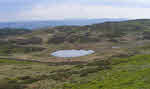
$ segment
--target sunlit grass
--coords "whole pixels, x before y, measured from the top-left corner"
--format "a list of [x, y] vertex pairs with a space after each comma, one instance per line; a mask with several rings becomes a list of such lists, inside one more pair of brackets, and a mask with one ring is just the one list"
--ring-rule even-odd
[[150, 71], [150, 55], [137, 55], [129, 58], [117, 59], [113, 59], [112, 62], [112, 69], [108, 70], [103, 70], [96, 74], [95, 78], [96, 79], [87, 83], [71, 84], [66, 84], [66, 89], [148, 89], [150, 87], [149, 82], [150, 84], [150, 75], [149, 77]]

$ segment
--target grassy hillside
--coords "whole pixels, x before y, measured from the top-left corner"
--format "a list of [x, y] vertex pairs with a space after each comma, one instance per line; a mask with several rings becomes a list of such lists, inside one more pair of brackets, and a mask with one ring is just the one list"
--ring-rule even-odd
[[[119, 22], [107, 22], [99, 24], [95, 24], [86, 26], [59, 26], [51, 28], [44, 28], [31, 31], [20, 32], [22, 30], [14, 30], [10, 31], [6, 30], [0, 30], [0, 34], [4, 34], [3, 38], [0, 39], [0, 67], [1, 65], [0, 74], [0, 89], [149, 89], [149, 85], [150, 79], [149, 75], [150, 71], [149, 64], [150, 66], [150, 20], [142, 19], [140, 20], [134, 20]], [[73, 58], [60, 58], [51, 56], [50, 54], [58, 50], [65, 50], [67, 49], [78, 49], [93, 50], [96, 52], [90, 55], [81, 57]]]
[[[37, 59], [45, 59], [50, 58], [52, 57], [48, 55], [52, 52], [55, 51], [62, 49], [90, 49], [98, 51], [105, 49], [107, 51], [103, 53], [106, 54], [112, 55], [108, 53], [106, 53], [111, 50], [114, 51], [117, 49], [110, 49], [114, 46], [115, 46], [123, 47], [116, 52], [120, 51], [124, 51], [129, 48], [133, 49], [137, 47], [138, 46], [144, 46], [145, 44], [149, 44], [150, 36], [150, 20], [142, 19], [139, 20], [134, 20], [119, 22], [107, 22], [99, 24], [96, 24], [84, 26], [61, 26], [53, 27], [38, 29], [33, 31], [23, 30], [19, 30], [13, 29], [15, 30], [10, 29], [13, 31], [7, 31], [7, 29], [5, 29], [4, 33], [8, 32], [6, 36], [5, 38], [0, 40], [0, 43], [6, 44], [10, 44], [6, 46], [8, 47], [2, 45], [0, 49], [1, 50], [0, 52], [9, 53], [13, 56], [19, 58], [23, 56], [23, 55], [28, 59], [32, 58]], [[23, 35], [19, 32], [23, 31]], [[36, 49], [33, 52], [32, 49]], [[15, 35], [15, 34], [18, 34], [19, 35]], [[15, 33], [14, 35], [13, 32], [14, 30], [14, 34]], [[4, 52], [3, 50], [4, 47]]]
[[[96, 42], [100, 42], [105, 40], [114, 41], [119, 41], [122, 39], [127, 40], [127, 41], [131, 39], [135, 40], [142, 39], [149, 39], [150, 21], [150, 20], [145, 20], [140, 19], [142, 20], [135, 20], [119, 22], [107, 22], [99, 24], [97, 24], [86, 26], [60, 26], [52, 28], [47, 28], [36, 31], [35, 30], [32, 34], [26, 35], [24, 36], [27, 37], [32, 37], [37, 36], [43, 39], [45, 43], [50, 44], [58, 44], [66, 42], [71, 43], [83, 43]], [[130, 39], [127, 39], [128, 38]]]
[[98, 88], [105, 89], [147, 89], [150, 87], [149, 84], [150, 80], [149, 79], [149, 75], [150, 71], [149, 70], [150, 56], [148, 55], [136, 55], [131, 57], [123, 58], [113, 58], [108, 60], [102, 61], [97, 61], [90, 63], [86, 64], [74, 65], [67, 65], [63, 66], [60, 65], [56, 67], [57, 66], [49, 66], [50, 64], [35, 63], [29, 62], [20, 62], [0, 59], [1, 71], [0, 78], [2, 82], [0, 84], [0, 89], [44, 89], [42, 88], [51, 89], [100, 89]]
[[148, 89], [150, 87], [149, 82], [150, 82], [149, 75], [150, 71], [149, 70], [150, 59], [150, 55], [137, 55], [127, 58], [116, 58], [112, 60], [112, 65], [111, 69], [100, 71], [93, 75], [95, 79], [87, 82], [87, 80], [85, 81], [80, 82], [75, 84], [74, 83], [66, 84], [66, 89]]

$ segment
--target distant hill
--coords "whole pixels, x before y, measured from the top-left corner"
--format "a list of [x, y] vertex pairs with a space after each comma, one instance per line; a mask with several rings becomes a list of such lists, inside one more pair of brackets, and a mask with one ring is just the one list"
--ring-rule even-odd
[[70, 25], [68, 26], [73, 25], [80, 25], [78, 26], [89, 25], [99, 23], [101, 23], [109, 21], [109, 22], [116, 21], [123, 21], [128, 19], [119, 18], [117, 19], [109, 19], [105, 18], [107, 19], [103, 18], [105, 19], [83, 19], [69, 20], [59, 20], [53, 21], [55, 20], [51, 21], [53, 20], [49, 21], [30, 21], [22, 22], [24, 21], [20, 22], [22, 21], [18, 22], [0, 22], [0, 28], [21, 28], [34, 29], [46, 27], [50, 27], [59, 26]]
[[[131, 42], [142, 40], [150, 40], [150, 20], [148, 19], [139, 19], [137, 20], [133, 20], [117, 22], [108, 22], [95, 24], [91, 25], [79, 26], [59, 26], [47, 28], [42, 28], [37, 30], [33, 30], [25, 33], [24, 31], [23, 34], [23, 35], [17, 35], [14, 40], [15, 43], [19, 43], [20, 45], [20, 41], [24, 44], [38, 43], [45, 44], [53, 44], [70, 43], [94, 43], [107, 41], [112, 42], [124, 42], [133, 41]], [[17, 41], [18, 37], [19, 36], [22, 38], [25, 38], [21, 41], [22, 40]], [[8, 32], [7, 34], [11, 31], [6, 31]], [[16, 31], [15, 29], [14, 33]], [[36, 40], [38, 42], [35, 42]], [[32, 42], [33, 40], [34, 42]], [[11, 40], [12, 42], [12, 39]]]
[[0, 28], [0, 37], [4, 37], [13, 36], [25, 34], [33, 32], [32, 31], [27, 29], [21, 29], [17, 28], [19, 29], [15, 28], [17, 29], [5, 28]]

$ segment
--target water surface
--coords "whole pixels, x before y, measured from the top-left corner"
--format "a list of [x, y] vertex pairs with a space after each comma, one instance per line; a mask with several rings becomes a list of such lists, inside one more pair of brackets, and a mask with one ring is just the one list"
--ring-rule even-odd
[[76, 57], [85, 56], [91, 54], [95, 53], [94, 52], [93, 50], [60, 50], [55, 52], [54, 52], [50, 55], [54, 56], [59, 57]]

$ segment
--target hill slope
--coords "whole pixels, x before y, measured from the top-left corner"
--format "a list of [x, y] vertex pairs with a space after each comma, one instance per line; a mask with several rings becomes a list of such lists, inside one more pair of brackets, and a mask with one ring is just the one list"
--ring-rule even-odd
[[[84, 26], [61, 26], [53, 27], [38, 29], [34, 31], [28, 31], [23, 34], [20, 34], [19, 30], [15, 30], [11, 31], [3, 30], [2, 29], [0, 33], [7, 32], [0, 40], [0, 64], [1, 68], [0, 72], [0, 89], [147, 89], [150, 87], [149, 85], [150, 79], [149, 75], [150, 71], [149, 65], [150, 65], [150, 20], [145, 19], [135, 20], [117, 22], [107, 22], [103, 23]], [[90, 55], [74, 58], [60, 58], [51, 56], [50, 54], [58, 50], [65, 50], [68, 49], [76, 49], [93, 50], [96, 52]]]
[[[150, 20], [146, 19], [140, 19], [138, 20], [133, 20], [118, 22], [108, 22], [97, 24], [82, 26], [59, 26], [46, 28], [38, 29], [33, 31], [23, 30], [12, 30], [17, 34], [13, 35], [12, 34], [13, 32], [11, 31], [4, 30], [4, 34], [7, 31], [9, 35], [10, 36], [7, 35], [3, 38], [0, 39], [1, 46], [0, 49], [0, 53], [4, 55], [8, 54], [16, 58], [18, 58], [22, 59], [22, 56], [27, 59], [34, 59], [34, 58], [38, 59], [42, 61], [45, 59], [44, 61], [55, 61], [57, 60], [51, 58], [50, 53], [61, 49], [61, 50], [70, 49], [82, 49], [93, 50], [97, 51], [101, 53], [101, 50], [106, 50], [102, 53], [109, 55], [107, 56], [113, 55], [117, 55], [115, 54], [120, 53], [127, 54], [123, 51], [125, 51], [125, 49], [129, 49], [132, 51], [138, 46], [143, 47], [141, 46], [146, 46], [149, 44], [150, 38]], [[22, 34], [19, 32], [23, 32], [21, 31], [27, 31]], [[113, 49], [111, 48], [121, 48], [119, 49]], [[95, 58], [91, 58], [90, 60], [92, 60]], [[113, 52], [111, 51], [117, 51], [115, 52], [111, 53]], [[48, 60], [49, 57], [51, 60]], [[65, 61], [63, 60], [58, 60], [61, 61]], [[89, 61], [85, 60], [83, 61]], [[131, 52], [134, 53], [136, 52]], [[101, 54], [100, 57], [102, 56]], [[102, 55], [105, 56], [107, 55]], [[95, 56], [98, 57], [100, 56]], [[80, 60], [82, 59], [77, 59]]]
[[139, 20], [134, 20], [119, 22], [107, 22], [98, 24], [83, 26], [59, 26], [51, 28], [44, 28], [36, 31], [32, 31], [34, 32], [30, 34], [25, 36], [26, 37], [30, 37], [37, 36], [42, 38], [43, 39], [47, 40], [47, 43], [62, 43], [66, 42], [73, 43], [85, 43], [94, 42], [98, 42], [106, 40], [115, 41], [119, 41], [123, 39], [128, 41], [129, 40], [147, 39], [149, 39], [150, 29], [150, 20], [146, 20], [143, 19]]

